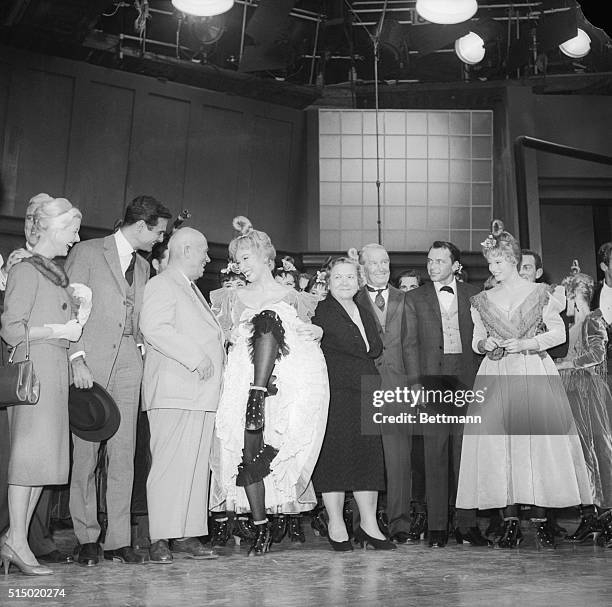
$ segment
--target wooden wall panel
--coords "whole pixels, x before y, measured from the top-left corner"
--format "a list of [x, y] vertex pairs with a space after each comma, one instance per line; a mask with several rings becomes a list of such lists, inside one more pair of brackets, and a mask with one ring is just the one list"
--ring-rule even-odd
[[[8, 104], [10, 81], [10, 65], [6, 63], [0, 62], [0, 158], [2, 158], [4, 154], [5, 136]], [[6, 196], [5, 183], [2, 177], [2, 173], [0, 173], [0, 206], [4, 203]]]
[[131, 129], [134, 103], [134, 90], [93, 81], [84, 83], [77, 88], [66, 192], [67, 197], [76, 205], [87, 210], [86, 223], [96, 225], [108, 225], [112, 218], [120, 218], [123, 213], [130, 148]]
[[248, 182], [248, 177], [245, 173], [249, 138], [243, 112], [204, 105], [193, 104], [188, 139], [188, 151], [185, 183], [184, 206], [192, 211], [192, 224], [202, 230], [211, 241], [226, 242], [232, 235], [232, 220], [235, 215], [246, 213], [247, 196], [244, 184]]
[[162, 201], [173, 211], [178, 212], [183, 205], [183, 186], [185, 177], [186, 147], [189, 124], [190, 103], [186, 100], [153, 94], [138, 94], [136, 98], [126, 194], [126, 202], [139, 195], [150, 194]]
[[231, 218], [238, 213], [250, 216], [255, 225], [270, 232], [280, 249], [300, 250], [306, 246], [306, 226], [299, 219], [304, 180], [303, 161], [304, 116], [301, 111], [124, 72], [0, 47], [2, 59], [10, 68], [0, 71], [0, 85], [8, 79], [8, 100], [4, 128], [0, 114], [1, 173], [5, 194], [0, 214], [22, 215], [23, 200], [40, 191], [67, 196], [83, 210], [84, 225], [108, 230], [122, 213], [125, 202], [140, 194], [151, 194], [164, 201], [175, 213], [186, 206], [193, 214], [192, 226], [201, 228], [213, 242], [226, 242], [232, 237]]
[[9, 102], [8, 135], [11, 139], [9, 164], [14, 170], [5, 177], [13, 184], [17, 214], [23, 212], [23, 203], [37, 193], [46, 192], [56, 196], [62, 195], [65, 191], [66, 173], [73, 103], [74, 78], [66, 74], [29, 70], [23, 78], [12, 78]]
[[[296, 201], [290, 199], [291, 159], [291, 148], [293, 141], [292, 123], [263, 116], [256, 116], [253, 122], [250, 152], [250, 187], [249, 216], [256, 228], [268, 230], [273, 242], [280, 248], [290, 248], [294, 231], [289, 234], [284, 230], [275, 231], [267, 226], [292, 226], [293, 218], [290, 211]], [[269, 201], [279, 201], [279, 204], [272, 205]]]

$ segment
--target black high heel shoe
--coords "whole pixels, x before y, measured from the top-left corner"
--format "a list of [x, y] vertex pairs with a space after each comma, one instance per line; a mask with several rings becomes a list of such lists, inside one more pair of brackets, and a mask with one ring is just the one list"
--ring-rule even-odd
[[586, 516], [582, 516], [578, 527], [571, 535], [567, 535], [565, 539], [572, 543], [584, 543], [589, 541], [596, 542], [601, 532], [601, 526], [596, 516], [592, 514]]
[[547, 520], [536, 520], [531, 522], [535, 527], [535, 542], [538, 550], [555, 550], [554, 533]]
[[272, 515], [271, 530], [270, 528], [271, 540], [272, 543], [280, 543], [284, 537], [287, 532], [287, 516], [283, 514]]
[[458, 526], [454, 531], [455, 540], [457, 544], [462, 544], [467, 543], [473, 546], [491, 546], [492, 542], [484, 537], [481, 533], [479, 527], [469, 527], [464, 534]]
[[496, 546], [499, 548], [504, 549], [514, 548], [520, 545], [523, 540], [523, 535], [520, 526], [520, 521], [516, 518], [510, 518], [504, 520], [502, 537], [498, 541]]
[[287, 534], [291, 541], [292, 542], [305, 543], [305, 537], [304, 532], [302, 526], [302, 515], [290, 515], [287, 528]]
[[270, 524], [267, 522], [263, 524], [255, 525], [255, 538], [253, 543], [249, 549], [247, 556], [260, 556], [270, 551], [271, 538], [270, 531]]
[[354, 536], [356, 541], [360, 544], [362, 548], [371, 548], [377, 550], [393, 550], [398, 548], [394, 543], [387, 539], [381, 540], [370, 536], [359, 526], [355, 531]]
[[353, 551], [354, 549], [353, 545], [350, 540], [338, 541], [332, 540], [328, 534], [327, 538], [330, 544], [334, 551], [343, 552], [349, 551]]

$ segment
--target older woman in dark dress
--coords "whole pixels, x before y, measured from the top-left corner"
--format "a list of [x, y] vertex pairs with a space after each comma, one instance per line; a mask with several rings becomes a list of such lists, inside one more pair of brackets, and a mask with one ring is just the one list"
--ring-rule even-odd
[[360, 513], [360, 526], [355, 532], [355, 539], [363, 545], [378, 549], [392, 549], [396, 546], [385, 538], [378, 527], [376, 513], [378, 491], [384, 489], [384, 469], [382, 443], [380, 435], [364, 435], [361, 430], [361, 381], [363, 376], [374, 376], [378, 374], [374, 361], [382, 352], [382, 343], [378, 335], [374, 319], [367, 310], [359, 305], [354, 299], [359, 287], [357, 263], [348, 258], [337, 258], [331, 262], [328, 274], [329, 294], [318, 306], [312, 321], [323, 329], [322, 348], [327, 364], [330, 388], [330, 401], [327, 427], [319, 459], [313, 475], [314, 488], [321, 493], [329, 518], [328, 538], [335, 551], [353, 550], [343, 518], [343, 507], [346, 491], [352, 491]]

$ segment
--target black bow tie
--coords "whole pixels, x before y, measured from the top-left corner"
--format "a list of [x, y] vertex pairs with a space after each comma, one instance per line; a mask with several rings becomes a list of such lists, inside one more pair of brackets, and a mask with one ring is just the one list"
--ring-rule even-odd
[[440, 288], [440, 292], [449, 292], [450, 294], [454, 294], [452, 287], [448, 286], [444, 286]]
[[382, 293], [387, 290], [388, 286], [378, 289], [370, 286], [371, 285], [366, 285], [367, 290], [370, 292]]

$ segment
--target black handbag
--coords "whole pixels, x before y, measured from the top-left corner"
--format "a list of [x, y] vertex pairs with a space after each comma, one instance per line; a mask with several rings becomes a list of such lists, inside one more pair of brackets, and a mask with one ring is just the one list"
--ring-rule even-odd
[[33, 405], [38, 402], [40, 393], [40, 383], [35, 373], [33, 363], [30, 359], [30, 351], [29, 328], [25, 322], [25, 339], [26, 351], [25, 360], [15, 363], [12, 361], [17, 348], [15, 346], [11, 353], [7, 364], [0, 366], [0, 407], [5, 407], [17, 405]]

